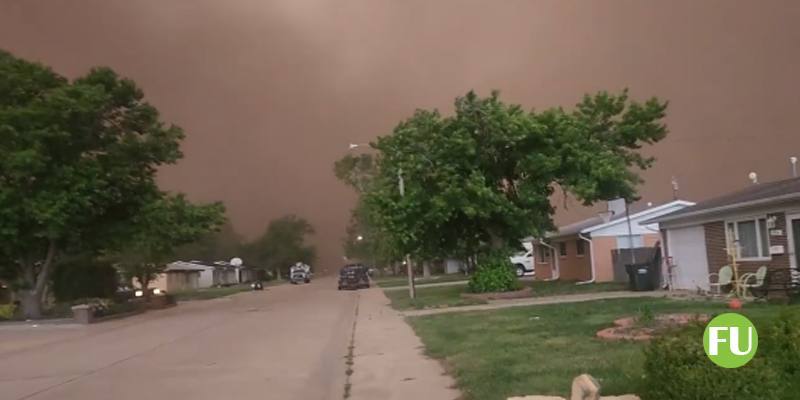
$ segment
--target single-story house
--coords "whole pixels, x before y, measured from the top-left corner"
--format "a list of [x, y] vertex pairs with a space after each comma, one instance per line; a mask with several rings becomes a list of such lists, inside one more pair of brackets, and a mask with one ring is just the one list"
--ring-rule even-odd
[[200, 276], [204, 269], [190, 263], [172, 263], [166, 268], [164, 272], [160, 274], [155, 281], [151, 282], [150, 287], [156, 288], [170, 292], [176, 292], [190, 290], [194, 290], [200, 288]]
[[659, 224], [668, 266], [668, 274], [673, 289], [707, 290], [709, 286], [709, 273], [716, 273], [723, 266], [732, 264], [727, 250], [735, 252], [739, 273], [754, 272], [761, 266], [767, 266], [774, 275], [787, 279], [795, 275], [800, 261], [800, 177], [768, 183], [755, 183], [742, 190], [710, 199], [675, 212], [647, 219], [644, 224]]
[[600, 215], [561, 227], [557, 231], [547, 235], [545, 240], [534, 241], [534, 256], [537, 279], [556, 279], [594, 282], [627, 281], [627, 275], [624, 268], [625, 263], [647, 261], [636, 259], [637, 253], [641, 257], [652, 257], [652, 251], [639, 251], [635, 249], [652, 248], [660, 239], [658, 223], [640, 224], [642, 221], [673, 212], [693, 205], [694, 203], [682, 200], [677, 200], [631, 213], [626, 217], [624, 199], [609, 201], [607, 210]]

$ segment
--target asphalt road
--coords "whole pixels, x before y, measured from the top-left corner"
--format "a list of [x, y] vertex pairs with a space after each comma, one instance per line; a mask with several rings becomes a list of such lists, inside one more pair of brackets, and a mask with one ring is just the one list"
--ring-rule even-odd
[[167, 399], [190, 400], [218, 400], [275, 399], [288, 400], [343, 399], [346, 372], [345, 357], [352, 333], [358, 292], [338, 292], [333, 279], [318, 279], [307, 285], [270, 287], [262, 292], [250, 292], [220, 299], [185, 303], [167, 310], [153, 311], [134, 317], [87, 326], [69, 324], [59, 325], [20, 326], [0, 325], [0, 400], [72, 400], [144, 400]]

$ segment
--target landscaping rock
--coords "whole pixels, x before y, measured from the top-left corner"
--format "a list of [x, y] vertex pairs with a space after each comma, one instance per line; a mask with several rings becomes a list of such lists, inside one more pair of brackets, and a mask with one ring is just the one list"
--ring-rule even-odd
[[594, 378], [587, 374], [582, 374], [574, 379], [572, 384], [570, 400], [598, 400], [600, 397], [600, 385]]
[[674, 313], [676, 314], [668, 314], [658, 315], [650, 326], [638, 326], [636, 317], [631, 317], [621, 318], [614, 321], [614, 327], [606, 328], [597, 332], [596, 336], [600, 339], [613, 341], [618, 340], [645, 341], [650, 340], [660, 332], [674, 327], [683, 326], [695, 322], [706, 322], [710, 319], [708, 315], [700, 314]]
[[[600, 385], [590, 374], [582, 374], [574, 379], [572, 384], [570, 400], [640, 400], [639, 396], [633, 395], [611, 396], [600, 396]], [[507, 400], [567, 400], [562, 397], [552, 396], [528, 395], [530, 396], [520, 396], [507, 398]]]

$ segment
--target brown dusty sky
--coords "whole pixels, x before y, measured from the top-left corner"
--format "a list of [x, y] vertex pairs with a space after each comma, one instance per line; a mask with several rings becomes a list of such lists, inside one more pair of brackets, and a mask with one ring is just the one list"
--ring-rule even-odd
[[[250, 238], [262, 230], [270, 219], [290, 212], [306, 217], [316, 226], [323, 264], [336, 266], [341, 258], [340, 240], [354, 196], [332, 176], [331, 163], [345, 154], [349, 142], [365, 142], [386, 133], [416, 108], [451, 109], [452, 98], [474, 88], [483, 94], [499, 88], [505, 100], [539, 108], [554, 105], [572, 106], [585, 92], [630, 88], [634, 97], [658, 96], [669, 100], [669, 137], [650, 151], [660, 159], [644, 176], [643, 200], [658, 203], [671, 198], [670, 175], [679, 177], [682, 197], [695, 201], [747, 184], [746, 173], [755, 169], [763, 181], [788, 177], [790, 155], [800, 156], [800, 129], [795, 122], [800, 109], [800, 1], [575, 1], [281, 0], [0, 0], [0, 46], [22, 57], [45, 62], [62, 74], [75, 77], [94, 65], [108, 65], [138, 82], [166, 119], [186, 129], [185, 160], [161, 174], [164, 187], [187, 192], [196, 200], [224, 200], [237, 230]], [[593, 213], [589, 210], [572, 208], [558, 217], [563, 223]]]

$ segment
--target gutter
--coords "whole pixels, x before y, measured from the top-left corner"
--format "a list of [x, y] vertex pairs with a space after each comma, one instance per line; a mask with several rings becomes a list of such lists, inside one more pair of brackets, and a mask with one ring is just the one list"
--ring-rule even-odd
[[540, 244], [550, 249], [551, 249], [552, 259], [556, 268], [555, 269], [556, 273], [555, 276], [543, 281], [552, 281], [560, 279], [560, 273], [559, 256], [556, 252], [556, 250], [554, 247], [543, 241], [539, 241]]
[[586, 281], [577, 282], [576, 285], [582, 285], [587, 284], [594, 283], [596, 278], [595, 264], [594, 255], [593, 244], [592, 240], [586, 237], [579, 233], [578, 236], [581, 239], [589, 243], [590, 260], [591, 268], [591, 278]]

